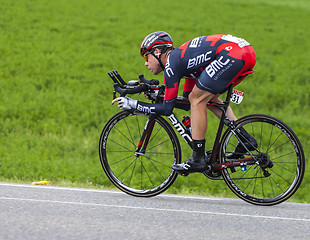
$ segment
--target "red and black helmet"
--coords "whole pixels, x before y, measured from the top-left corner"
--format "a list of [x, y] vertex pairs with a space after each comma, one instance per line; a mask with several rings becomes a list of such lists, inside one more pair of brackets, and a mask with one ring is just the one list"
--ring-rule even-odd
[[161, 31], [156, 31], [158, 32], [154, 32], [145, 37], [143, 41], [142, 42], [140, 49], [141, 56], [145, 55], [145, 54], [150, 52], [157, 47], [162, 46], [171, 47], [173, 46], [173, 42], [171, 37], [168, 33]]

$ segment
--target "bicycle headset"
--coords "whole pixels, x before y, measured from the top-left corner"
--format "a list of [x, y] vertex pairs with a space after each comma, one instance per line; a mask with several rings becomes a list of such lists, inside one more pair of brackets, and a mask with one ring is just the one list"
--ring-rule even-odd
[[[164, 66], [160, 58], [161, 54], [165, 53], [168, 49], [173, 49], [173, 42], [171, 36], [167, 33], [162, 31], [159, 31], [151, 33], [145, 37], [141, 44], [140, 51], [141, 56], [145, 56], [149, 54], [151, 54], [158, 60], [159, 64], [164, 71]], [[161, 52], [157, 57], [154, 53], [154, 52], [156, 48], [160, 48]]]

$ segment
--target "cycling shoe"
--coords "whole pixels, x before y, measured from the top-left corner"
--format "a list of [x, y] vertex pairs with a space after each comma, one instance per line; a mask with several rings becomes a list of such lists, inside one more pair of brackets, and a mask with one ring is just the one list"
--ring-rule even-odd
[[210, 170], [210, 165], [207, 164], [207, 156], [195, 157], [193, 154], [188, 160], [183, 163], [179, 164], [174, 164], [171, 168], [178, 172], [177, 173], [183, 176], [186, 176], [190, 174], [190, 173], [199, 172], [203, 172], [207, 170]]
[[[242, 158], [245, 153], [247, 153], [247, 151], [244, 147], [239, 141], [234, 151], [226, 156], [227, 159], [237, 159]], [[256, 149], [257, 145], [257, 141], [252, 137], [249, 137], [251, 138], [247, 140], [249, 141], [244, 142], [244, 144], [249, 151], [252, 151]]]

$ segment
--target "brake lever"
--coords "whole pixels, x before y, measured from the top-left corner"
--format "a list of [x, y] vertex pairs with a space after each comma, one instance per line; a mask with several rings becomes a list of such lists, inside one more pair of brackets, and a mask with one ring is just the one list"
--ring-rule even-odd
[[116, 91], [114, 89], [113, 94], [113, 101], [116, 97], [117, 99], [116, 95]]

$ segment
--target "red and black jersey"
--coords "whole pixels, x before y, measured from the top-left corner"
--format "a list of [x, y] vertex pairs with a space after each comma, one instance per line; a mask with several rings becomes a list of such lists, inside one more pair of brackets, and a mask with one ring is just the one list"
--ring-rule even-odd
[[150, 107], [150, 112], [162, 115], [170, 115], [175, 104], [175, 100], [178, 95], [179, 84], [181, 79], [185, 77], [185, 82], [183, 91], [183, 95], [187, 97], [195, 85], [201, 89], [208, 91], [214, 94], [221, 92], [230, 84], [236, 80], [244, 71], [250, 70], [254, 67], [256, 59], [255, 52], [249, 43], [243, 39], [228, 35], [220, 34], [222, 35], [213, 35], [197, 37], [187, 42], [170, 52], [164, 71], [163, 77], [166, 88], [163, 104], [150, 104], [137, 102], [144, 107]]

